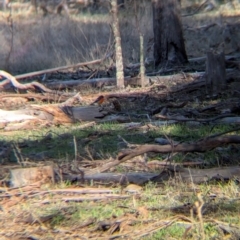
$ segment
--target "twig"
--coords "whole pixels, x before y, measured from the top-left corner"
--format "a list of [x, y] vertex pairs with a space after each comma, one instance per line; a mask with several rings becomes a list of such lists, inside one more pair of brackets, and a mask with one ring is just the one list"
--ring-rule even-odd
[[66, 197], [61, 199], [64, 201], [68, 201], [66, 202], [72, 201], [76, 202], [83, 201], [94, 201], [110, 199], [112, 200], [115, 199], [126, 199], [130, 197], [129, 195], [124, 195], [110, 194], [112, 195], [98, 196], [94, 196], [78, 197]]
[[195, 202], [195, 205], [197, 210], [197, 214], [199, 219], [200, 225], [201, 239], [205, 240], [206, 238], [204, 230], [204, 224], [202, 214], [202, 208], [204, 204], [204, 201], [203, 200], [200, 192], [197, 193], [198, 200], [199, 201]]

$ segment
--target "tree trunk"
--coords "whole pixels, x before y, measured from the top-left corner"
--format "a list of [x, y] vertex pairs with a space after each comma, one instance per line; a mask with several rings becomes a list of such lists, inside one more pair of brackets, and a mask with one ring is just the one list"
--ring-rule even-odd
[[124, 88], [124, 80], [123, 63], [122, 52], [121, 39], [119, 27], [118, 11], [118, 7], [117, 0], [112, 0], [111, 3], [112, 15], [113, 21], [112, 25], [114, 34], [115, 42], [115, 46], [116, 64], [116, 73], [117, 83], [117, 87], [122, 88]]
[[225, 61], [225, 57], [223, 52], [219, 54], [214, 54], [213, 52], [209, 52], [207, 53], [206, 70], [206, 75], [207, 73], [206, 80], [206, 93], [212, 97], [217, 96], [219, 92], [220, 92], [226, 88], [226, 78]]
[[183, 35], [181, 19], [180, 2], [179, 0], [152, 0], [153, 6], [153, 19], [154, 41], [154, 54], [155, 66], [157, 66], [169, 63], [174, 64], [183, 64], [188, 61], [186, 53]]
[[6, 11], [9, 6], [9, 4], [10, 0], [3, 0], [3, 10]]

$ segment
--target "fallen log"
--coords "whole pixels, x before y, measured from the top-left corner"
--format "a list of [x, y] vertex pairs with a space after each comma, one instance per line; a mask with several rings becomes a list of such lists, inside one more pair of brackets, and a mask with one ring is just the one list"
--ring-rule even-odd
[[[167, 91], [162, 91], [162, 94], [176, 93], [182, 91], [190, 91], [198, 89], [201, 87], [205, 86], [205, 72], [201, 72], [197, 73], [182, 73], [165, 76], [152, 76], [154, 77], [145, 76], [145, 82], [156, 83], [154, 84], [182, 79], [192, 79], [190, 84], [180, 87], [178, 86]], [[55, 80], [45, 84], [48, 88], [57, 90], [70, 89], [75, 88], [73, 89], [79, 90], [89, 88], [102, 88], [105, 86], [116, 86], [116, 78], [93, 78], [95, 79], [77, 80], [73, 80], [61, 81]], [[141, 79], [138, 77], [132, 77], [127, 76], [124, 78], [125, 86], [129, 85], [140, 86], [141, 84]], [[231, 69], [227, 69], [227, 79], [231, 78], [235, 73], [235, 75], [240, 71], [234, 71]]]
[[163, 182], [172, 179], [184, 182], [197, 184], [204, 183], [212, 181], [224, 181], [235, 180], [240, 179], [240, 166], [222, 167], [207, 169], [198, 169], [186, 168], [182, 168], [178, 166], [168, 166], [157, 176], [152, 178], [151, 181], [156, 182]]
[[0, 122], [8, 123], [9, 122], [15, 122], [33, 119], [37, 119], [41, 120], [50, 121], [55, 124], [73, 123], [79, 121], [96, 121], [106, 116], [107, 112], [100, 112], [98, 106], [75, 107], [52, 105], [31, 105], [26, 109], [11, 111], [0, 110]]
[[[150, 181], [153, 177], [157, 177], [159, 175], [155, 173], [140, 172], [136, 173], [132, 172], [130, 173], [97, 173], [89, 175], [84, 175], [84, 180], [87, 182], [94, 182], [107, 183], [111, 184], [116, 183], [123, 185], [130, 183], [136, 184], [138, 185], [142, 185]], [[82, 178], [78, 175], [64, 175], [63, 181], [82, 181]]]
[[[88, 182], [107, 183], [111, 184], [116, 183], [123, 185], [131, 183], [139, 185], [143, 185], [149, 182], [149, 181], [158, 183], [162, 183], [166, 182], [170, 180], [181, 181], [186, 183], [190, 183], [199, 184], [208, 182], [213, 181], [226, 181], [240, 179], [240, 167], [238, 166], [224, 167], [207, 169], [203, 169], [183, 168], [179, 166], [173, 166], [165, 166], [163, 170], [159, 173], [143, 172], [116, 173], [99, 173], [89, 174], [84, 176], [84, 180]], [[82, 181], [82, 177], [78, 175], [64, 175], [63, 180], [67, 181]]]
[[29, 73], [18, 75], [15, 76], [16, 79], [21, 79], [35, 76], [43, 74], [50, 73], [54, 72], [68, 69], [73, 68], [85, 66], [89, 65], [98, 64], [102, 62], [105, 58], [101, 58], [103, 59], [99, 59], [87, 62], [74, 64], [72, 65], [63, 66], [49, 69], [41, 70], [42, 71], [37, 71]]

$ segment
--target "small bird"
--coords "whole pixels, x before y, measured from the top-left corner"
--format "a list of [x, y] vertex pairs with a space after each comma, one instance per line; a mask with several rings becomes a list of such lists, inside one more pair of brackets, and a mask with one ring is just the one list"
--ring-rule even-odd
[[98, 97], [95, 101], [90, 104], [90, 105], [94, 105], [97, 104], [103, 108], [103, 107], [107, 107], [112, 106], [116, 112], [117, 111], [120, 112], [121, 110], [121, 106], [119, 101], [115, 99], [111, 99], [111, 100], [107, 97], [102, 95]]
[[102, 95], [98, 97], [95, 101], [90, 104], [91, 105], [98, 104], [100, 107], [105, 101], [106, 103], [106, 100], [104, 96]]

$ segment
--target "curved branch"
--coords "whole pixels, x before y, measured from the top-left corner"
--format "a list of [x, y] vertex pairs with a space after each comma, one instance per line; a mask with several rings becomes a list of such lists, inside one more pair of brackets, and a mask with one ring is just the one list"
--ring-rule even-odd
[[145, 153], [150, 152], [160, 153], [179, 152], [203, 152], [211, 150], [224, 144], [235, 143], [240, 143], [240, 136], [236, 135], [231, 135], [233, 136], [225, 136], [209, 138], [201, 140], [197, 142], [187, 144], [187, 143], [180, 144], [176, 145], [165, 145], [163, 146], [154, 144], [150, 144], [142, 145], [134, 149], [128, 149], [123, 151], [118, 154], [118, 159], [122, 162], [126, 161], [132, 158]]
[[43, 92], [52, 93], [53, 91], [51, 89], [47, 88], [43, 85], [41, 83], [35, 82], [28, 83], [24, 84], [19, 83], [16, 79], [15, 77], [8, 73], [2, 70], [0, 70], [0, 75], [6, 78], [2, 83], [3, 86], [9, 83], [10, 83], [16, 88], [22, 90], [39, 90]]

